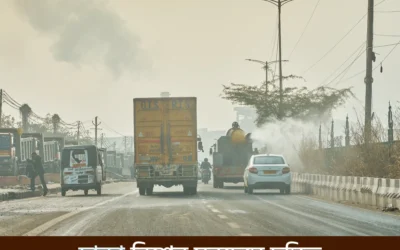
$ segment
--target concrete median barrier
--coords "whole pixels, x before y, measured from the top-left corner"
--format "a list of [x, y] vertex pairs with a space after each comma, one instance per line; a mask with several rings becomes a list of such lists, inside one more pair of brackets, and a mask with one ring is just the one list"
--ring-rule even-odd
[[[10, 185], [6, 188], [1, 188], [0, 191], [0, 202], [9, 200], [18, 199], [37, 197], [41, 196], [43, 194], [42, 187], [41, 185], [37, 185], [35, 190], [33, 193], [32, 191], [28, 189], [29, 185], [20, 184], [16, 184], [18, 185]], [[57, 194], [61, 192], [61, 187], [59, 183], [49, 183], [47, 184], [48, 190], [48, 194]], [[113, 179], [111, 180], [107, 180], [103, 182], [103, 184], [107, 184], [121, 182], [132, 181], [134, 180], [129, 180]], [[55, 176], [52, 180], [51, 175], [49, 175], [49, 178], [45, 178], [47, 182], [57, 180]], [[40, 179], [39, 182], [35, 182], [40, 184]], [[16, 178], [18, 177], [13, 177]]]
[[[30, 185], [30, 178], [24, 175], [19, 175], [21, 176], [0, 176], [0, 187], [9, 186], [26, 185]], [[60, 174], [58, 173], [46, 173], [45, 176], [45, 180], [48, 182], [56, 183], [60, 183]], [[36, 177], [35, 182], [36, 183], [40, 183], [40, 181], [39, 177]]]
[[341, 176], [321, 175], [302, 173], [292, 173], [293, 192], [317, 196], [333, 201], [340, 202], [345, 201], [353, 203], [381, 208], [386, 208], [390, 207], [396, 209], [400, 209], [400, 179], [392, 179], [354, 176]]

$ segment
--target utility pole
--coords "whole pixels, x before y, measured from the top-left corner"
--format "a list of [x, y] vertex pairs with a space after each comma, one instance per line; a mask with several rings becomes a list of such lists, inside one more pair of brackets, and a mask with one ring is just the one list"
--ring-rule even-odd
[[373, 84], [372, 67], [373, 61], [375, 61], [375, 54], [373, 51], [373, 34], [374, 12], [374, 0], [368, 0], [368, 9], [367, 44], [366, 67], [366, 75], [364, 81], [366, 85], [365, 106], [365, 125], [364, 129], [365, 139], [365, 144], [369, 144], [371, 139], [372, 115], [372, 82]]
[[4, 90], [0, 89], [0, 129], [2, 126], [2, 111], [3, 97], [3, 91]]
[[97, 139], [98, 139], [97, 137], [98, 129], [99, 131], [98, 126], [102, 123], [100, 122], [99, 124], [98, 119], [98, 118], [96, 115], [94, 123], [92, 120], [92, 122], [95, 127], [94, 130], [95, 128], [95, 144], [97, 147]]
[[350, 146], [350, 129], [348, 115], [346, 117], [345, 133], [345, 146], [348, 147]]
[[[266, 86], [265, 87], [266, 89], [265, 92], [266, 97], [268, 93], [268, 77], [269, 65], [274, 63], [281, 62], [279, 61], [270, 61], [272, 62], [258, 60], [250, 59], [246, 59], [247, 61], [256, 62], [261, 64], [264, 65], [264, 66], [266, 70], [265, 83]], [[287, 60], [282, 60], [283, 62], [287, 62]]]
[[265, 96], [267, 96], [268, 92], [268, 72], [269, 68], [268, 61], [266, 61], [265, 64], [265, 69], [266, 73], [265, 80]]
[[116, 148], [116, 142], [114, 142], [113, 145], [113, 149], [115, 152]]
[[77, 129], [77, 142], [79, 146], [80, 132], [81, 122], [79, 121], [78, 120]]
[[102, 132], [100, 141], [101, 147], [102, 148], [103, 148], [104, 136], [104, 132], [103, 134]]
[[281, 120], [283, 117], [282, 109], [283, 99], [283, 85], [282, 64], [282, 49], [281, 22], [281, 10], [282, 6], [288, 3], [294, 1], [292, 0], [263, 0], [265, 1], [273, 4], [278, 7], [278, 36], [279, 56], [279, 86], [280, 90], [279, 99], [279, 116], [278, 116]]
[[124, 151], [125, 155], [127, 151], [127, 138], [128, 137], [124, 136]]

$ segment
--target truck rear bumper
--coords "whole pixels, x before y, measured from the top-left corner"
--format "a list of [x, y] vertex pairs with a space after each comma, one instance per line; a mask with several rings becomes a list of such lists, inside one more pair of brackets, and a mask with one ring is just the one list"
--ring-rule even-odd
[[217, 180], [230, 183], [235, 183], [244, 182], [243, 176], [215, 176], [214, 182], [216, 180]]
[[140, 179], [142, 178], [137, 179], [137, 187], [150, 187], [156, 185], [158, 185], [166, 187], [170, 187], [178, 185], [189, 186], [187, 187], [193, 186], [191, 187], [197, 186], [198, 181], [197, 177], [193, 177], [189, 178], [179, 178], [181, 179], [165, 178], [161, 179], [155, 178], [150, 178]]

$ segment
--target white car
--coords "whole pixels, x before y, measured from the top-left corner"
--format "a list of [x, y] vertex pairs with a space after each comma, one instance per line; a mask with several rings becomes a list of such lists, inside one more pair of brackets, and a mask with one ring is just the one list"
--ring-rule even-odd
[[284, 157], [285, 156], [273, 154], [259, 154], [251, 156], [247, 167], [244, 172], [244, 193], [252, 194], [254, 189], [279, 189], [281, 194], [290, 194], [291, 190], [291, 174], [289, 166]]

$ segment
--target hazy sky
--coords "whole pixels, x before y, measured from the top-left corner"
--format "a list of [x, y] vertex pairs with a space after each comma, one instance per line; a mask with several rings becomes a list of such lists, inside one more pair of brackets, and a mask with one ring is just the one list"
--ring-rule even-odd
[[[25, 1], [1, 0], [0, 5], [0, 86], [19, 103], [28, 103], [37, 114], [57, 113], [67, 122], [92, 120], [96, 114], [110, 127], [123, 134], [132, 135], [133, 106], [132, 99], [136, 97], [158, 96], [163, 91], [168, 91], [174, 96], [196, 96], [198, 100], [198, 126], [213, 129], [226, 129], [235, 118], [232, 104], [220, 98], [222, 85], [232, 82], [252, 85], [262, 83], [265, 75], [260, 65], [245, 61], [246, 57], [261, 60], [275, 60], [274, 40], [277, 12], [276, 7], [261, 0], [170, 0], [50, 1], [29, 0]], [[282, 69], [285, 75], [291, 73], [304, 76], [308, 82], [294, 82], [286, 84], [305, 84], [309, 89], [327, 83], [336, 78], [329, 86], [336, 87], [353, 86], [358, 99], [350, 102], [345, 107], [334, 114], [336, 118], [343, 119], [348, 112], [352, 118], [354, 112], [353, 108], [360, 110], [364, 104], [365, 86], [363, 81], [365, 73], [344, 82], [344, 80], [365, 69], [365, 53], [360, 56], [343, 78], [340, 74], [354, 59], [356, 55], [349, 58], [366, 39], [366, 17], [362, 20], [346, 38], [326, 57], [304, 74], [314, 64], [340, 40], [367, 12], [367, 0], [321, 0], [309, 25], [293, 53], [289, 56], [309, 19], [318, 0], [296, 0], [284, 6], [282, 22], [283, 36], [283, 59], [289, 59]], [[398, 60], [400, 51], [398, 47], [383, 63], [383, 74], [379, 73], [379, 67], [374, 73], [373, 111], [382, 119], [386, 119], [388, 100], [394, 103], [400, 99], [398, 92]], [[375, 46], [399, 43], [400, 37], [400, 12], [381, 12], [377, 11], [400, 10], [400, 0], [387, 0], [376, 7], [374, 34], [397, 35], [392, 37], [374, 36]], [[393, 46], [374, 48], [378, 59], [374, 66], [378, 66]], [[4, 113], [18, 114], [15, 110], [5, 105]], [[329, 76], [347, 59], [347, 63], [326, 81]], [[102, 126], [106, 135], [114, 135], [107, 127]]]

